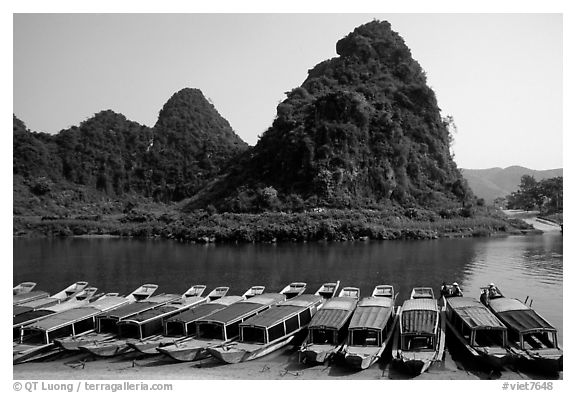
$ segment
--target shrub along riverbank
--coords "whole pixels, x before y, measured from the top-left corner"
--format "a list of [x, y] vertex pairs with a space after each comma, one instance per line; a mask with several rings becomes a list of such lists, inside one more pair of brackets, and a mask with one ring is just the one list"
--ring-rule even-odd
[[217, 213], [212, 214], [203, 211], [187, 214], [172, 212], [157, 214], [140, 211], [132, 211], [126, 214], [110, 216], [43, 217], [33, 216], [14, 216], [14, 236], [69, 236], [104, 235], [127, 237], [175, 239], [179, 241], [204, 243], [223, 242], [337, 241], [415, 239], [433, 239], [441, 237], [463, 237], [531, 233], [538, 232], [520, 220], [508, 219], [498, 212], [485, 209], [473, 212], [461, 210], [439, 214], [417, 209], [406, 209], [401, 212], [395, 211], [353, 210], [321, 210], [296, 213], [272, 212], [257, 214]]

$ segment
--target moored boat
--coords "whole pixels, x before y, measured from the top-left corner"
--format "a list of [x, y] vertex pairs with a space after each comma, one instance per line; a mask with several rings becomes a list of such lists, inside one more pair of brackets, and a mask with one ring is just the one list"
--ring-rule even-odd
[[464, 352], [477, 363], [496, 370], [502, 369], [505, 364], [510, 360], [510, 353], [507, 349], [507, 330], [505, 325], [484, 305], [476, 299], [469, 297], [447, 297], [446, 319], [447, 333]]
[[308, 326], [308, 333], [306, 339], [299, 349], [299, 359], [305, 363], [323, 363], [333, 357], [342, 347], [346, 341], [348, 325], [358, 302], [357, 297], [347, 296], [341, 296], [336, 298], [330, 299], [316, 312]]
[[285, 295], [286, 299], [291, 299], [289, 298], [295, 297], [302, 294], [305, 290], [307, 285], [305, 282], [295, 282], [288, 284], [280, 293]]
[[18, 344], [14, 345], [13, 352], [13, 359], [14, 363], [20, 363], [25, 361], [36, 360], [46, 356], [64, 350], [56, 346], [55, 342], [58, 338], [62, 338], [70, 336], [77, 337], [81, 336], [93, 330], [95, 325], [95, 317], [101, 313], [115, 308], [120, 306], [128, 301], [126, 297], [122, 297], [115, 293], [109, 293], [88, 304], [80, 307], [70, 309], [47, 317], [34, 323], [25, 326], [21, 328], [21, 336]]
[[393, 351], [393, 362], [409, 374], [417, 375], [426, 371], [432, 363], [443, 360], [445, 345], [445, 323], [442, 310], [439, 308], [431, 288], [414, 288], [411, 295], [411, 299], [405, 301], [401, 308], [399, 318], [399, 328], [394, 338]]
[[13, 339], [18, 339], [21, 334], [21, 328], [27, 325], [41, 320], [51, 315], [57, 314], [67, 310], [87, 305], [93, 298], [96, 294], [98, 288], [89, 287], [75, 294], [70, 298], [63, 302], [49, 306], [22, 313], [13, 317]]
[[498, 289], [494, 288], [482, 288], [481, 299], [496, 316], [508, 329], [508, 344], [513, 356], [513, 360], [517, 366], [537, 371], [541, 373], [557, 373], [563, 370], [563, 350], [558, 346], [557, 330], [552, 325], [529, 306], [517, 299], [504, 297]]
[[37, 284], [34, 282], [23, 282], [13, 287], [13, 295], [18, 295], [28, 293], [32, 291]]
[[161, 294], [152, 296], [144, 300], [124, 305], [96, 316], [96, 326], [94, 331], [79, 337], [71, 337], [64, 340], [58, 340], [57, 343], [69, 351], [79, 351], [81, 346], [88, 345], [92, 345], [106, 341], [115, 339], [118, 331], [117, 324], [120, 321], [143, 312], [157, 308], [171, 302], [181, 299], [181, 295], [173, 294]]
[[223, 345], [207, 347], [209, 354], [226, 363], [237, 363], [252, 360], [268, 354], [292, 342], [297, 333], [305, 329], [318, 309], [323, 306], [324, 298], [318, 295], [303, 294], [280, 303], [256, 316], [247, 319], [239, 325], [239, 339]]
[[346, 364], [355, 369], [360, 370], [368, 368], [382, 358], [385, 351], [391, 347], [392, 338], [397, 324], [398, 318], [397, 309], [395, 306], [396, 297], [392, 286], [387, 286], [389, 290], [383, 291], [381, 290], [383, 286], [377, 286], [373, 292], [376, 296], [364, 298], [358, 303], [350, 322], [348, 329], [348, 334], [346, 342], [341, 351], [343, 353]]
[[287, 297], [283, 294], [273, 293], [267, 293], [237, 302], [215, 312], [195, 320], [196, 330], [195, 336], [176, 342], [175, 344], [157, 348], [158, 351], [178, 361], [193, 361], [205, 358], [209, 356], [207, 349], [214, 346], [220, 346], [228, 343], [236, 339], [239, 334], [239, 325], [247, 319], [267, 310], [274, 305], [282, 301]]
[[196, 328], [195, 322], [202, 317], [207, 316], [227, 307], [232, 304], [245, 299], [244, 296], [225, 296], [225, 297], [199, 305], [165, 320], [163, 326], [163, 335], [138, 342], [129, 342], [128, 345], [141, 353], [151, 355], [158, 354], [157, 348], [161, 348], [169, 345], [173, 345], [191, 336], [195, 336]]
[[326, 299], [328, 299], [333, 298], [336, 294], [340, 284], [340, 283], [339, 279], [338, 281], [325, 283], [315, 292], [315, 295], [321, 296]]
[[107, 357], [119, 355], [135, 349], [127, 344], [133, 342], [142, 342], [149, 338], [153, 338], [157, 337], [161, 334], [164, 320], [179, 313], [183, 312], [197, 305], [207, 302], [211, 297], [215, 299], [226, 294], [230, 288], [226, 287], [219, 287], [214, 290], [206, 297], [201, 297], [206, 287], [203, 285], [194, 285], [184, 293], [181, 297], [156, 308], [145, 311], [123, 319], [117, 323], [118, 332], [117, 337], [101, 342], [79, 346], [79, 349], [101, 357]]

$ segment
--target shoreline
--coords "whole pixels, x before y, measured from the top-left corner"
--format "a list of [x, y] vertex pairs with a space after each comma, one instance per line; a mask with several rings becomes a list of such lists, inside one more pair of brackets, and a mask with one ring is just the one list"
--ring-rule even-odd
[[[448, 349], [443, 363], [434, 365], [425, 373], [415, 378], [400, 373], [390, 366], [389, 359], [377, 363], [368, 369], [360, 371], [354, 371], [337, 361], [330, 365], [318, 365], [310, 366], [299, 363], [296, 349], [288, 347], [252, 361], [235, 364], [222, 364], [211, 358], [195, 362], [174, 362], [161, 355], [147, 356], [133, 353], [111, 358], [92, 358], [84, 353], [76, 354], [58, 359], [13, 365], [13, 379], [18, 380], [71, 379], [94, 380], [98, 379], [125, 380], [299, 380], [460, 380], [477, 380], [498, 379], [503, 380], [550, 379], [550, 375], [532, 375], [516, 371], [508, 370], [495, 374], [471, 368], [465, 361], [455, 360]], [[564, 379], [561, 373], [552, 379]]]
[[262, 243], [327, 241], [331, 242], [381, 240], [426, 240], [442, 238], [457, 238], [536, 234], [543, 232], [526, 222], [522, 218], [508, 217], [504, 213], [485, 212], [469, 217], [455, 214], [444, 217], [429, 211], [412, 211], [403, 215], [393, 211], [355, 210], [329, 210], [320, 212], [302, 212], [298, 213], [270, 212], [258, 214], [238, 213], [209, 214], [202, 212], [187, 215], [174, 212], [157, 216], [111, 215], [92, 220], [63, 217], [13, 216], [13, 237], [69, 237], [92, 238], [160, 238], [192, 243]]

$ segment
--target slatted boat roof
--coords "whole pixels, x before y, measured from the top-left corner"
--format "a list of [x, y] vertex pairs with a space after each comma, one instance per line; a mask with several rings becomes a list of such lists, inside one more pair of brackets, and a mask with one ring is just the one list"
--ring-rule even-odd
[[30, 328], [37, 330], [41, 330], [50, 331], [70, 324], [76, 321], [94, 316], [100, 313], [100, 311], [94, 308], [88, 307], [83, 307], [67, 310], [50, 316], [25, 327], [25, 329]]
[[393, 311], [393, 301], [391, 298], [383, 297], [368, 297], [362, 299], [358, 304], [350, 322], [349, 330], [373, 329], [380, 330], [384, 329]]
[[130, 316], [156, 307], [163, 302], [167, 302], [170, 300], [176, 300], [182, 297], [175, 295], [160, 295], [145, 301], [136, 302], [122, 306], [114, 310], [110, 311], [98, 316], [98, 318], [107, 318], [122, 319]]
[[36, 311], [31, 311], [18, 315], [13, 318], [13, 324], [16, 325], [20, 324], [42, 317], [49, 315], [54, 314], [54, 312], [47, 310], [34, 310]]
[[126, 298], [118, 296], [113, 296], [111, 297], [107, 297], [99, 299], [96, 301], [87, 305], [86, 307], [91, 307], [101, 311], [106, 311], [111, 309], [128, 302]]
[[178, 307], [171, 305], [165, 305], [137, 314], [132, 317], [129, 317], [118, 322], [119, 324], [128, 323], [136, 323], [143, 324], [169, 313], [177, 311]]
[[502, 312], [498, 314], [507, 326], [512, 329], [524, 334], [534, 332], [538, 332], [549, 331], [554, 332], [557, 330], [532, 309], [527, 309], [525, 310], [515, 310]]
[[439, 315], [437, 303], [435, 299], [411, 299], [405, 301], [402, 307], [401, 324], [401, 333], [418, 334], [433, 334], [435, 333]]
[[338, 329], [342, 328], [350, 318], [356, 307], [357, 300], [353, 298], [335, 298], [329, 300], [313, 317], [309, 325], [309, 329], [319, 328]]
[[516, 299], [503, 297], [490, 300], [490, 306], [502, 321], [511, 329], [521, 333], [526, 333], [542, 331], [556, 331], [556, 329], [548, 322], [533, 310], [523, 303]]
[[193, 308], [175, 316], [168, 318], [166, 322], [181, 322], [186, 323], [191, 322], [203, 317], [211, 314], [219, 310], [226, 308], [227, 306], [223, 304], [206, 303]]
[[457, 314], [467, 326], [472, 330], [486, 328], [500, 330], [505, 330], [506, 328], [491, 311], [476, 299], [468, 297], [454, 297], [446, 299], [451, 309], [452, 307], [453, 312]]
[[323, 298], [317, 295], [301, 295], [279, 304], [241, 323], [240, 326], [255, 326], [264, 328], [268, 328], [303, 311], [308, 308], [312, 307], [321, 303]]
[[13, 303], [21, 303], [29, 301], [40, 298], [48, 297], [50, 293], [43, 291], [30, 291], [32, 292], [17, 294], [18, 295], [13, 295]]
[[283, 300], [285, 296], [281, 294], [269, 293], [271, 294], [264, 294], [255, 296], [249, 299], [238, 302], [231, 305], [210, 315], [200, 318], [197, 322], [213, 322], [226, 324], [242, 318], [247, 315], [270, 306]]
[[501, 297], [502, 298], [490, 299], [490, 307], [497, 313], [514, 310], [528, 310], [529, 308], [528, 306], [518, 300], [513, 298], [509, 298]]

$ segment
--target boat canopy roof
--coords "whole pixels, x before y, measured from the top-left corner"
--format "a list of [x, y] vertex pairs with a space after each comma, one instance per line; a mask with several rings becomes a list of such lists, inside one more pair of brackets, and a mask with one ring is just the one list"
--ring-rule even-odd
[[531, 309], [528, 306], [516, 299], [512, 298], [501, 297], [501, 298], [490, 299], [490, 303], [489, 304], [492, 309], [497, 313], [514, 310], [527, 310]]
[[28, 322], [26, 321], [31, 321], [41, 317], [44, 317], [48, 315], [54, 314], [54, 312], [49, 310], [34, 310], [36, 311], [31, 311], [18, 315], [14, 316], [13, 320], [13, 324], [16, 325], [22, 324]]
[[83, 319], [92, 317], [101, 312], [95, 308], [87, 307], [83, 307], [81, 308], [70, 309], [53, 315], [43, 319], [25, 327], [25, 329], [30, 329], [47, 331], [51, 331]]
[[129, 301], [125, 298], [120, 296], [107, 296], [102, 298], [101, 298], [96, 301], [92, 303], [89, 303], [86, 307], [94, 308], [102, 312], [106, 311], [119, 306]]
[[211, 314], [219, 310], [226, 308], [227, 306], [223, 304], [219, 304], [213, 302], [209, 303], [206, 303], [190, 309], [182, 313], [167, 319], [167, 322], [181, 322], [186, 323], [191, 322], [203, 317]]
[[158, 303], [154, 302], [144, 301], [128, 304], [120, 307], [114, 310], [110, 311], [98, 316], [98, 318], [114, 318], [121, 319], [153, 308], [158, 307]]
[[119, 324], [124, 323], [137, 323], [142, 324], [155, 319], [164, 315], [171, 312], [178, 310], [178, 307], [171, 305], [165, 305], [137, 314], [132, 317], [130, 317], [118, 322]]
[[242, 303], [251, 303], [264, 305], [268, 305], [276, 303], [284, 300], [285, 299], [285, 295], [278, 293], [263, 293], [265, 294], [258, 295], [242, 301]]
[[425, 299], [410, 299], [405, 301], [403, 305], [402, 310], [404, 312], [406, 311], [419, 310], [438, 311], [438, 307], [436, 299], [423, 298]]
[[435, 299], [414, 299], [410, 300], [406, 300], [403, 305], [401, 317], [401, 333], [422, 334], [435, 334], [438, 318], [438, 307]]
[[213, 322], [226, 324], [233, 321], [243, 317], [246, 315], [261, 309], [265, 307], [264, 305], [256, 303], [239, 302], [229, 306], [210, 315], [198, 319], [198, 322]]
[[29, 299], [31, 300], [43, 297], [48, 297], [50, 293], [43, 291], [31, 291], [31, 292], [16, 294], [18, 295], [13, 295], [13, 303], [22, 303], [28, 301]]
[[322, 302], [323, 298], [319, 295], [303, 294], [281, 303], [241, 323], [240, 326], [256, 326], [264, 328], [268, 328], [303, 311], [308, 308], [318, 305]]
[[393, 311], [393, 299], [385, 297], [369, 297], [361, 300], [358, 305], [352, 317], [349, 327], [350, 330], [359, 329], [375, 329], [380, 330], [384, 329]]
[[479, 301], [473, 298], [467, 297], [452, 297], [447, 299], [448, 304], [452, 308], [453, 312], [457, 314], [468, 327], [473, 330], [485, 328], [501, 330], [506, 330], [506, 328], [494, 314]]
[[34, 310], [34, 308], [32, 307], [16, 305], [17, 306], [13, 306], [13, 315], [17, 315], [30, 311]]
[[499, 313], [499, 315], [508, 327], [523, 334], [534, 332], [551, 331], [555, 332], [557, 330], [532, 309], [526, 309], [524, 310], [512, 310]]
[[319, 310], [314, 315], [309, 325], [309, 329], [318, 328], [326, 328], [339, 329], [343, 327], [352, 315], [356, 307], [357, 300], [353, 298], [335, 298], [330, 300]]

